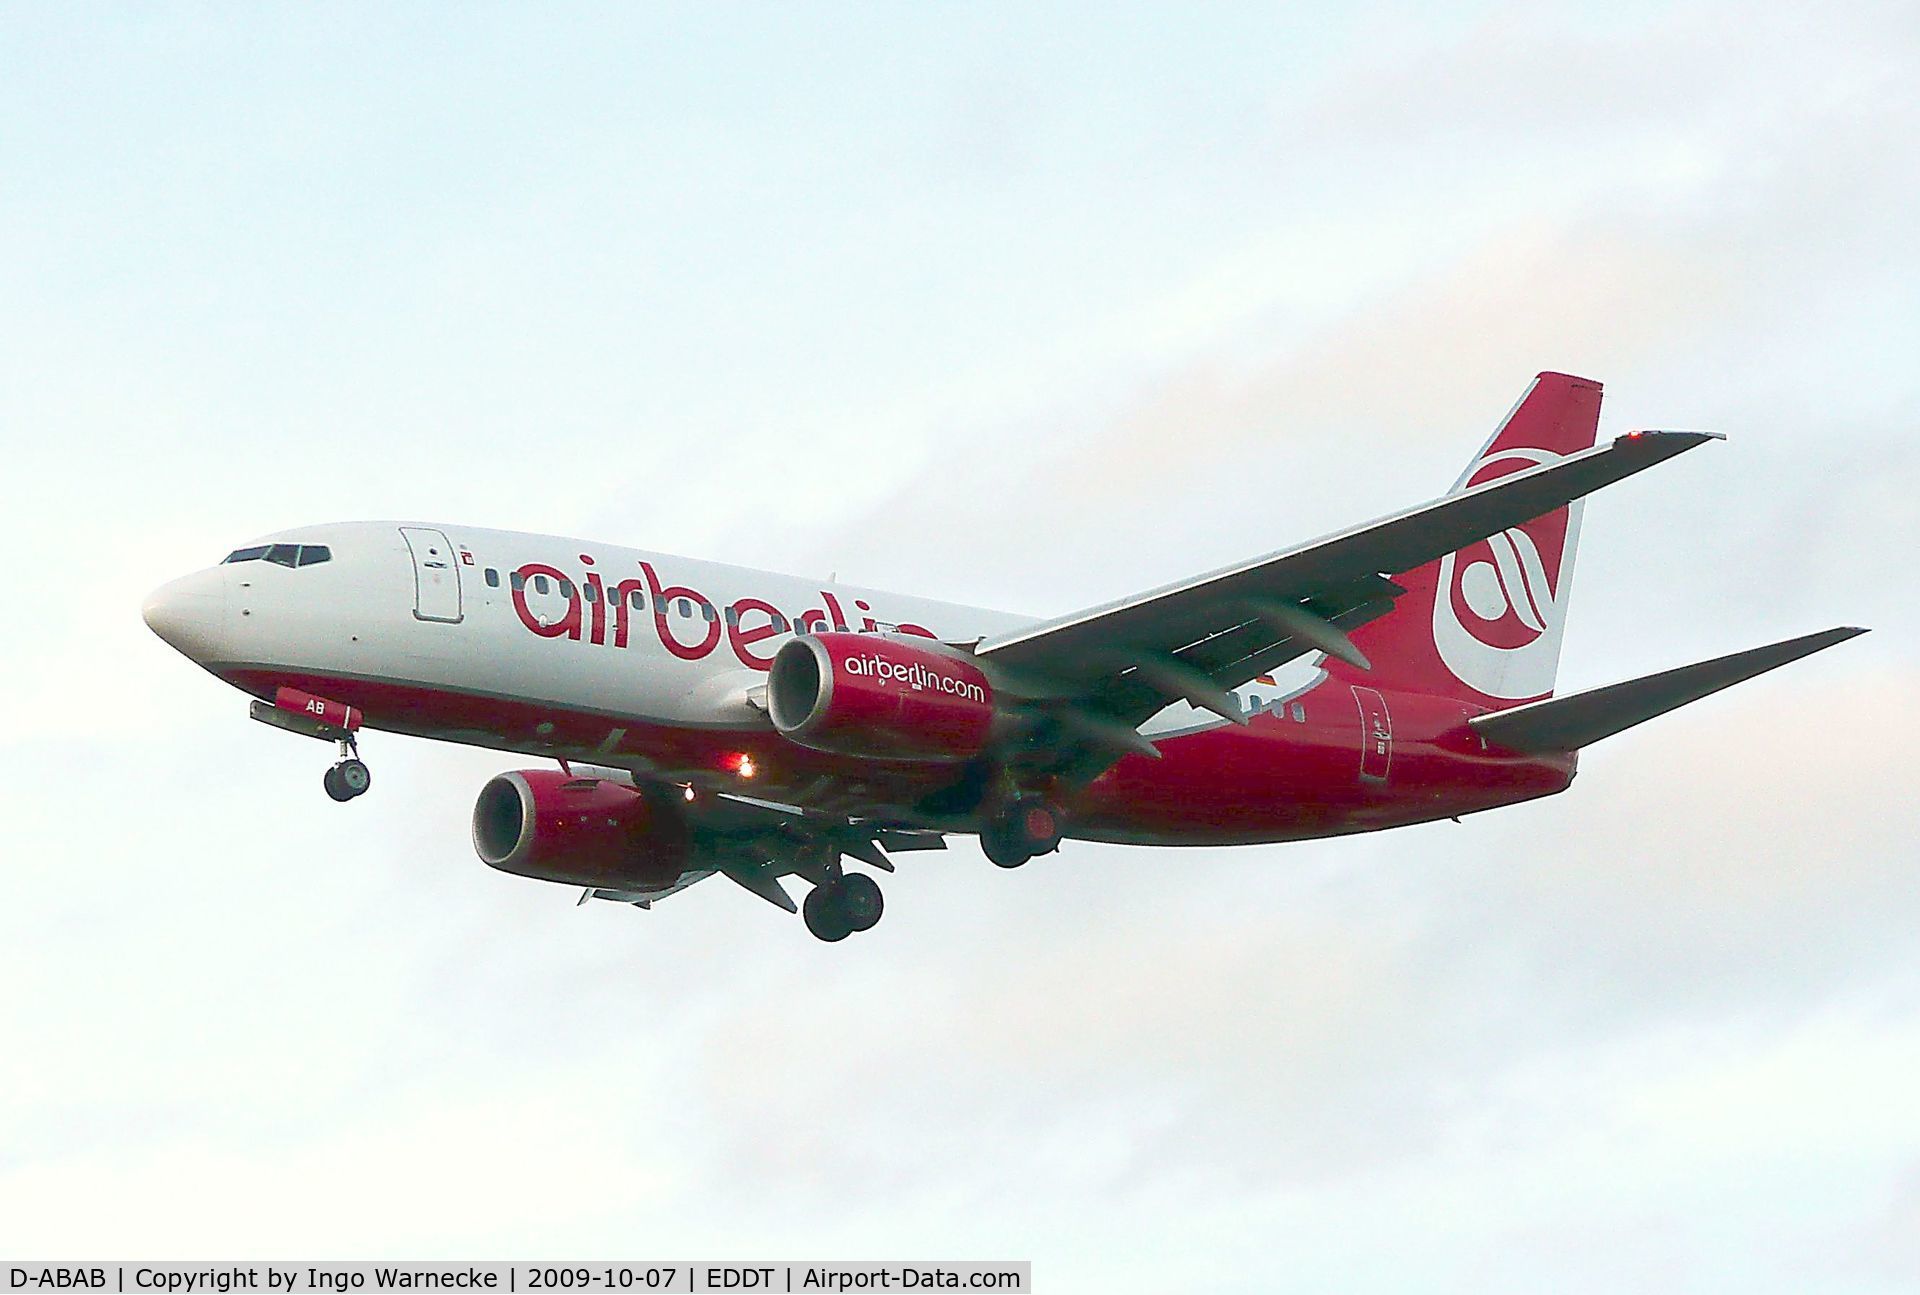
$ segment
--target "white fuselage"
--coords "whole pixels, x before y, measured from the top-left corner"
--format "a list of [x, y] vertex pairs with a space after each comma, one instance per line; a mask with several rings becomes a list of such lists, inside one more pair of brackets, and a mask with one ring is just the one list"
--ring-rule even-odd
[[[330, 560], [294, 569], [261, 559], [225, 563], [177, 580], [155, 594], [162, 634], [206, 668], [242, 684], [254, 672], [306, 672], [592, 712], [677, 728], [732, 728], [757, 722], [760, 688], [777, 647], [801, 629], [921, 633], [962, 645], [1028, 623], [1032, 618], [824, 581], [573, 539], [447, 525], [356, 522], [308, 526], [262, 538], [251, 546], [326, 545]], [[1241, 689], [1250, 711], [1296, 692], [1318, 672], [1296, 668], [1286, 678]], [[401, 731], [526, 750], [488, 725], [469, 732], [403, 723]], [[1207, 722], [1185, 704], [1169, 707], [1147, 731], [1174, 731]]]

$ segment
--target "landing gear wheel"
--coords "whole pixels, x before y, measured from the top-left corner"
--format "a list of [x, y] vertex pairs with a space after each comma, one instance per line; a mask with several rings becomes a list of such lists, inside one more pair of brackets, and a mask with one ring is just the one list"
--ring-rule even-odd
[[350, 758], [336, 767], [339, 782], [346, 789], [350, 796], [358, 796], [365, 793], [370, 787], [371, 775], [367, 765], [357, 758]]
[[802, 905], [803, 919], [810, 933], [822, 941], [836, 942], [847, 937], [854, 930], [849, 916], [836, 901], [835, 888], [827, 885], [817, 885], [810, 891]]
[[357, 758], [348, 758], [331, 767], [323, 777], [323, 785], [328, 795], [337, 802], [345, 802], [365, 793], [370, 786], [371, 776], [368, 767]]
[[1059, 812], [1039, 797], [1025, 796], [1014, 800], [990, 820], [980, 833], [982, 850], [991, 862], [1002, 868], [1019, 867], [1033, 857], [1057, 850], [1062, 833], [1062, 821]]
[[1062, 823], [1060, 814], [1044, 801], [1037, 798], [1021, 798], [1008, 809], [1008, 816], [1012, 829], [1012, 835], [1032, 857], [1057, 851], [1062, 834]]
[[982, 830], [979, 838], [982, 851], [989, 861], [998, 867], [1005, 869], [1017, 868], [1027, 863], [1032, 856], [1016, 841], [1010, 840], [1000, 824], [994, 822]]
[[883, 895], [877, 883], [865, 874], [843, 874], [814, 887], [804, 902], [802, 912], [808, 930], [819, 939], [836, 943], [851, 933], [869, 930], [879, 921], [884, 909]]
[[854, 932], [861, 932], [870, 929], [879, 921], [884, 909], [884, 901], [880, 887], [872, 878], [863, 874], [847, 873], [834, 889], [836, 904]]

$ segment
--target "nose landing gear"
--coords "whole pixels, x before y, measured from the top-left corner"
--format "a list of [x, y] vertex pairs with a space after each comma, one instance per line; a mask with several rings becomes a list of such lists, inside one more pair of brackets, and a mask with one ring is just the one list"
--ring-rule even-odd
[[365, 793], [370, 788], [371, 776], [367, 765], [358, 758], [357, 743], [349, 736], [340, 741], [340, 760], [326, 772], [323, 778], [324, 789], [334, 801], [343, 803]]

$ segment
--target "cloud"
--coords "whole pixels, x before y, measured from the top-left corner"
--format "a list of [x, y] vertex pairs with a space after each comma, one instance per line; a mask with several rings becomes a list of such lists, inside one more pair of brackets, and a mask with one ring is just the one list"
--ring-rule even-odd
[[[1644, 425], [1718, 426], [1742, 437], [1815, 436], [1825, 454], [1894, 455], [1888, 471], [1805, 483], [1804, 497], [1745, 511], [1720, 532], [1747, 541], [1778, 532], [1790, 510], [1852, 513], [1865, 496], [1912, 475], [1900, 424], [1920, 410], [1920, 393], [1884, 363], [1848, 382], [1849, 349], [1809, 334], [1809, 326], [1905, 274], [1898, 214], [1920, 198], [1913, 167], [1896, 164], [1920, 135], [1910, 99], [1895, 91], [1913, 33], [1861, 41], [1880, 22], [1863, 13], [1729, 35], [1716, 10], [1695, 8], [1644, 27], [1604, 30], [1507, 11], [1435, 45], [1423, 32], [1280, 104], [1261, 142], [1277, 175], [1312, 186], [1324, 175], [1400, 171], [1429, 147], [1408, 122], [1491, 133], [1473, 151], [1517, 169], [1511, 185], [1476, 200], [1422, 170], [1397, 191], [1328, 184], [1319, 206], [1291, 209], [1167, 291], [1096, 327], [1108, 366], [1087, 370], [1074, 396], [979, 429], [969, 454], [941, 457], [812, 549], [861, 556], [872, 533], [900, 535], [876, 580], [947, 582], [950, 596], [1026, 606], [1063, 610], [1246, 556], [1247, 517], [1270, 519], [1257, 535], [1276, 546], [1436, 492], [1537, 369], [1572, 369], [1610, 383], [1605, 430]], [[899, 520], [925, 499], [944, 498], [967, 524], [902, 529]], [[1694, 160], [1675, 169], [1661, 151], [1682, 139]], [[1568, 138], [1553, 113], [1581, 119], [1593, 135]], [[1215, 540], [1196, 569], [1169, 557]], [[1784, 79], [1817, 87], [1788, 101], [1773, 93]], [[1876, 506], [1896, 526], [1906, 513]], [[1856, 325], [1834, 318], [1835, 338]]]

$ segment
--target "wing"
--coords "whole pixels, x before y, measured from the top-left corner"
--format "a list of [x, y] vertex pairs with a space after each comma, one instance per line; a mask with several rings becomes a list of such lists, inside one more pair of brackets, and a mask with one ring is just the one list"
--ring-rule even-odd
[[1381, 573], [1410, 570], [1508, 528], [1530, 520], [1717, 437], [1713, 432], [1631, 432], [1612, 441], [1289, 549], [1141, 594], [983, 640], [975, 650], [1020, 692], [1052, 709], [1058, 747], [1103, 753], [1093, 764], [1078, 759], [1080, 773], [1128, 751], [1156, 754], [1137, 726], [1163, 706], [1182, 699], [1238, 723], [1245, 719], [1228, 691], [1306, 652], [1317, 650], [1365, 666], [1347, 631], [1390, 610], [1401, 589]]

